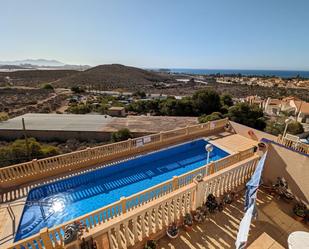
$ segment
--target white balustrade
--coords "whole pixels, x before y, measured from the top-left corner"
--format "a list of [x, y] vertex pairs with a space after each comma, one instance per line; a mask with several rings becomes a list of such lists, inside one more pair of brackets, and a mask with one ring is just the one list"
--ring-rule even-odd
[[[42, 176], [53, 176], [53, 175], [72, 170], [90, 166], [108, 159], [114, 159], [112, 157], [119, 155], [123, 155], [123, 156], [138, 152], [142, 148], [146, 149], [149, 146], [159, 145], [162, 143], [181, 139], [192, 135], [201, 134], [210, 131], [211, 126], [221, 130], [228, 122], [227, 118], [221, 120], [213, 121], [210, 123], [195, 125], [147, 136], [128, 140], [106, 145], [90, 148], [83, 150], [43, 159], [35, 160], [28, 162], [1, 168], [0, 171], [0, 186], [6, 186], [10, 187], [31, 181], [34, 181], [42, 178]], [[142, 141], [143, 145], [142, 147], [138, 145], [137, 141]], [[18, 182], [13, 182], [18, 180]]]
[[[228, 191], [234, 190], [238, 187], [245, 184], [253, 173], [259, 157], [255, 155], [240, 162], [204, 177], [201, 182], [194, 181], [187, 185], [159, 197], [153, 200], [138, 206], [132, 211], [128, 211], [125, 213], [117, 213], [115, 210], [121, 206], [121, 201], [104, 208], [104, 210], [96, 211], [79, 218], [83, 223], [88, 225], [89, 230], [84, 236], [92, 236], [95, 238], [103, 234], [107, 234], [111, 248], [126, 248], [135, 244], [149, 236], [153, 233], [158, 232], [174, 221], [177, 221], [187, 213], [195, 209], [206, 201], [207, 196], [211, 193], [218, 197]], [[51, 249], [55, 249], [63, 244], [63, 239], [64, 229], [67, 224], [62, 225], [48, 230], [47, 228], [39, 234], [30, 237], [14, 244], [7, 248], [26, 249], [40, 248]]]

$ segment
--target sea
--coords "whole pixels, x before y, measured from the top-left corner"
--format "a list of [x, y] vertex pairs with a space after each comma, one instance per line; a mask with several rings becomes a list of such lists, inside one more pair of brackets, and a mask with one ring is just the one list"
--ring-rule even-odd
[[187, 74], [204, 75], [215, 74], [229, 75], [234, 74], [240, 74], [244, 76], [275, 76], [283, 78], [290, 78], [299, 76], [304, 78], [308, 78], [309, 80], [309, 71], [279, 70], [255, 70], [225, 69], [199, 69], [179, 68], [175, 69], [171, 68], [173, 69], [167, 69], [168, 71], [172, 73]]

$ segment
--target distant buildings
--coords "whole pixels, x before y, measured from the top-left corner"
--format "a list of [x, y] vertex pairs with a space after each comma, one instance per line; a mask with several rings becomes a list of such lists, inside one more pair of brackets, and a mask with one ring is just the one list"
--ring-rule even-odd
[[241, 76], [243, 77], [235, 76], [221, 76], [215, 78], [216, 82], [226, 84], [234, 84], [249, 85], [253, 86], [274, 87], [279, 87], [286, 88], [284, 87], [293, 88], [309, 88], [309, 80], [307, 79], [295, 78], [291, 79], [287, 79], [276, 77], [251, 77]]
[[288, 115], [294, 116], [297, 121], [301, 123], [305, 123], [309, 124], [309, 103], [305, 101], [303, 101], [295, 97], [288, 97], [281, 99], [274, 99], [270, 98], [264, 99], [258, 96], [247, 96], [249, 97], [245, 98], [245, 102], [247, 102], [250, 104], [255, 104], [262, 108], [267, 115], [272, 116], [278, 116], [283, 112], [287, 114]]
[[111, 107], [107, 110], [107, 114], [113, 117], [124, 117], [126, 116], [126, 112], [124, 107]]

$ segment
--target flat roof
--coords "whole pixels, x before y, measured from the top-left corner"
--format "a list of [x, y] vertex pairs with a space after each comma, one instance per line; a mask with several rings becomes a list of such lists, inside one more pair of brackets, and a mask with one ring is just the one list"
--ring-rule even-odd
[[22, 118], [24, 118], [25, 124], [27, 130], [56, 130], [79, 131], [97, 131], [101, 130], [106, 124], [112, 121], [112, 117], [105, 115], [94, 115], [72, 114], [45, 114], [33, 113], [29, 113], [0, 123], [0, 130], [22, 130]]
[[111, 107], [107, 110], [114, 111], [120, 111], [126, 109], [123, 107]]
[[154, 133], [183, 127], [190, 125], [197, 124], [198, 122], [196, 117], [183, 117], [161, 116], [128, 116], [124, 118], [112, 117], [108, 115], [90, 114], [53, 114], [29, 113], [28, 114], [22, 115], [6, 121], [0, 122], [0, 131], [7, 130], [22, 130], [22, 117], [25, 121], [26, 130], [56, 131], [99, 131], [112, 132], [123, 128], [127, 128], [134, 132], [152, 132]]

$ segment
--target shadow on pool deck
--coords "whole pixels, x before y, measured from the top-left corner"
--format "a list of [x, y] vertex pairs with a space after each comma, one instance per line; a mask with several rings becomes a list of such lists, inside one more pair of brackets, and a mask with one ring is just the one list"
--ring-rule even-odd
[[[210, 216], [204, 223], [194, 225], [193, 231], [188, 233], [182, 229], [179, 237], [174, 240], [170, 240], [166, 236], [158, 241], [158, 248], [163, 249], [191, 249], [212, 248], [216, 249], [227, 248], [235, 248], [235, 242], [238, 230], [239, 224], [244, 214], [243, 210], [244, 206], [243, 202], [244, 198], [237, 199], [237, 201], [225, 208], [223, 212]], [[260, 249], [272, 248], [273, 249], [282, 247], [287, 248], [287, 240], [288, 236], [291, 232], [300, 230], [309, 232], [309, 228], [302, 223], [295, 220], [291, 215], [292, 204], [288, 204], [281, 200], [278, 200], [262, 191], [259, 191], [258, 196], [258, 218], [251, 226], [248, 245], [252, 244], [257, 238], [266, 233], [266, 234], [274, 240], [268, 243], [266, 241]]]

